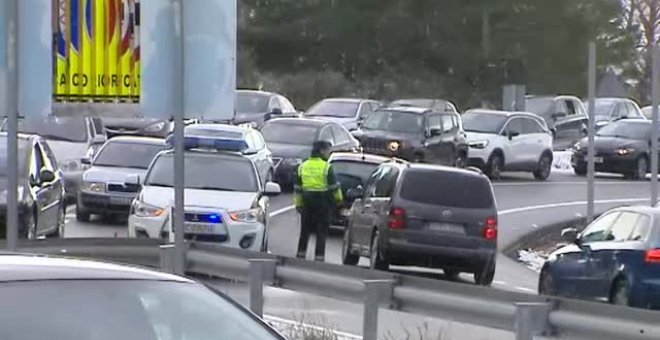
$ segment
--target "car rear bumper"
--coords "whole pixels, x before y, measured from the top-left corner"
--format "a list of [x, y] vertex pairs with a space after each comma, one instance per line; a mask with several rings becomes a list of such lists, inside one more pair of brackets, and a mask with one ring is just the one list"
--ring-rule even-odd
[[452, 269], [465, 272], [474, 272], [480, 270], [494, 261], [496, 254], [496, 246], [488, 243], [472, 248], [461, 248], [457, 247], [414, 243], [410, 243], [403, 239], [394, 238], [388, 241], [386, 247], [386, 253], [390, 264], [397, 265], [409, 265], [448, 269]]
[[637, 289], [633, 289], [632, 304], [636, 307], [644, 308], [656, 310], [660, 310], [660, 279], [647, 279], [645, 280], [641, 280], [636, 288]]

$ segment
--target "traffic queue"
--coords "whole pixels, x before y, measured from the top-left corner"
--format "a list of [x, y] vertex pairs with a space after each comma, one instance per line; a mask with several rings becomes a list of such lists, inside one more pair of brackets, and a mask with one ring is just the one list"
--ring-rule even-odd
[[[282, 95], [258, 91], [239, 91], [237, 120], [222, 122], [192, 121], [184, 128], [185, 188], [184, 236], [187, 240], [261, 252], [269, 252], [270, 199], [286, 191], [293, 192], [293, 204], [301, 218], [297, 257], [305, 258], [309, 236], [316, 234], [315, 261], [325, 261], [325, 241], [331, 228], [343, 231], [341, 262], [346, 265], [357, 265], [363, 256], [374, 270], [387, 270], [391, 265], [441, 268], [448, 279], [456, 279], [462, 273], [472, 274], [477, 285], [490, 285], [494, 279], [497, 250], [498, 212], [491, 181], [499, 180], [505, 172], [527, 172], [540, 182], [551, 176], [555, 141], [571, 135], [571, 163], [577, 176], [586, 175], [586, 138], [583, 130], [573, 134], [563, 127], [564, 114], [548, 114], [570, 101], [577, 110], [570, 115], [584, 114], [574, 97], [528, 97], [530, 108], [542, 113], [511, 112], [488, 109], [470, 109], [461, 114], [451, 102], [443, 100], [410, 99], [384, 103], [368, 99], [326, 98], [301, 114]], [[98, 216], [105, 218], [128, 217], [128, 237], [174, 240], [173, 206], [174, 202], [174, 139], [170, 122], [157, 120], [131, 121], [90, 118], [50, 117], [41, 121], [21, 120], [19, 144], [20, 200], [20, 238], [63, 237], [67, 203], [75, 203], [75, 219], [86, 224]], [[641, 117], [619, 117], [599, 124], [595, 142], [597, 171], [620, 173], [629, 179], [643, 179], [649, 171], [651, 122]], [[564, 291], [561, 266], [550, 259], [543, 272], [539, 292], [546, 294], [574, 294]], [[657, 252], [651, 243], [646, 254], [646, 263], [657, 263]], [[603, 105], [629, 105], [624, 101], [602, 100]], [[627, 300], [636, 305], [648, 300], [636, 295]], [[619, 282], [609, 290], [632, 289]], [[2, 133], [0, 144], [6, 148], [6, 134]], [[576, 234], [572, 242], [586, 238]], [[614, 116], [613, 109], [601, 109]]]

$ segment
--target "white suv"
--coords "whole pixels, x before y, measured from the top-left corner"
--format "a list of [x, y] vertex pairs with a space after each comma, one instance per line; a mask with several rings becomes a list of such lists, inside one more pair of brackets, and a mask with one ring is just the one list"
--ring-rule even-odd
[[469, 146], [469, 154], [468, 165], [480, 168], [492, 179], [499, 179], [503, 171], [519, 171], [532, 172], [536, 180], [545, 180], [550, 176], [553, 158], [553, 137], [542, 117], [531, 113], [519, 112], [509, 112], [478, 109], [467, 111], [462, 117], [464, 128], [466, 132]]

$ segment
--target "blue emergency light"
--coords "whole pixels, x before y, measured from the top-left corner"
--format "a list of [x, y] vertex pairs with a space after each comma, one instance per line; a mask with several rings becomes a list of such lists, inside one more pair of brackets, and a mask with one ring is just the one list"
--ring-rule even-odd
[[[243, 152], [250, 148], [246, 141], [239, 139], [233, 139], [213, 137], [185, 136], [184, 139], [184, 150], [201, 149], [209, 149], [219, 151]], [[166, 140], [167, 144], [172, 148], [174, 148], [174, 135], [169, 135]]]

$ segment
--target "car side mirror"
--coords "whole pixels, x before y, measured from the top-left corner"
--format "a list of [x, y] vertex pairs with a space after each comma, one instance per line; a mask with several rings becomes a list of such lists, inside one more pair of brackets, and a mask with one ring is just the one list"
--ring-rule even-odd
[[90, 165], [91, 163], [91, 159], [87, 157], [84, 157], [80, 159], [80, 163], [84, 165]]
[[128, 186], [140, 186], [141, 184], [141, 180], [139, 175], [135, 174], [130, 174], [132, 175], [127, 175], [125, 179], [125, 183], [124, 184]]
[[283, 111], [279, 108], [273, 108], [271, 112], [270, 111], [270, 115], [275, 116], [282, 115], [283, 113]]
[[56, 178], [54, 172], [48, 169], [42, 169], [40, 172], [40, 184], [50, 183], [54, 181], [55, 181]]
[[264, 194], [268, 196], [276, 196], [280, 194], [281, 194], [281, 188], [279, 184], [272, 182], [266, 182], [264, 190]]
[[362, 197], [364, 192], [364, 190], [362, 186], [360, 185], [355, 188], [353, 188], [349, 189], [346, 193], [347, 198], [353, 200], [355, 200]]
[[561, 235], [562, 241], [563, 239], [566, 243], [573, 244], [577, 244], [578, 242], [578, 232], [576, 228], [567, 228], [562, 230]]
[[442, 134], [442, 130], [440, 129], [434, 128], [429, 130], [430, 137], [440, 136]]
[[511, 140], [515, 137], [519, 136], [520, 134], [519, 132], [515, 131], [511, 131], [507, 133], [509, 140]]

